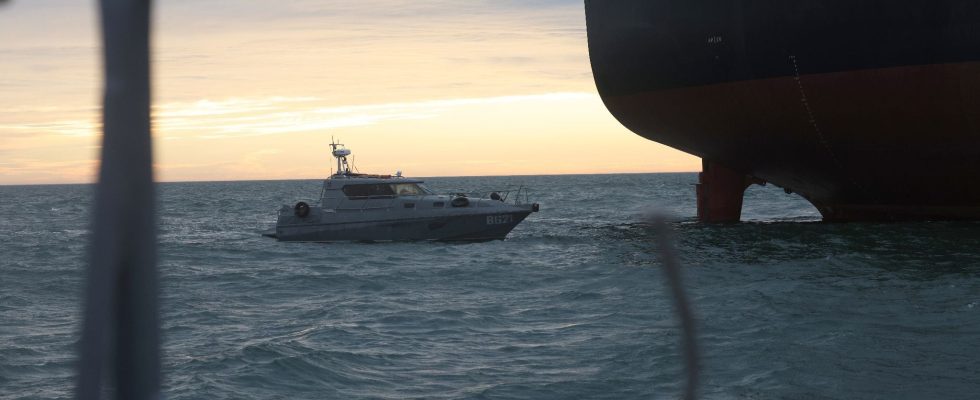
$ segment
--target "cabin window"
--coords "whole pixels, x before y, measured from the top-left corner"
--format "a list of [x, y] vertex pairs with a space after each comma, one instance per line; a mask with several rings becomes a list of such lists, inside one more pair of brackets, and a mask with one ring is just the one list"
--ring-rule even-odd
[[427, 194], [427, 190], [415, 183], [399, 183], [397, 184], [391, 184], [392, 190], [400, 196], [416, 196], [423, 195]]
[[432, 205], [433, 207], [437, 208], [441, 207], [444, 207], [444, 202], [440, 202], [442, 201], [438, 202], [433, 202]]
[[404, 203], [404, 208], [415, 208], [415, 203]]
[[396, 195], [391, 184], [355, 184], [353, 185], [347, 185], [342, 188], [342, 190], [348, 198], [353, 199], [388, 198]]
[[415, 185], [425, 194], [435, 194], [435, 193], [422, 183], [419, 183]]

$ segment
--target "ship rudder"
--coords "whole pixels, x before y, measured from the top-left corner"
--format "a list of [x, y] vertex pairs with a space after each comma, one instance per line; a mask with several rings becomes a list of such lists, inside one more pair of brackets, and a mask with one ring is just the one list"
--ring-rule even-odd
[[763, 184], [765, 182], [712, 161], [704, 159], [702, 163], [702, 171], [699, 175], [699, 182], [696, 186], [697, 196], [697, 214], [699, 222], [710, 223], [732, 223], [740, 221], [744, 191], [751, 185], [755, 183]]

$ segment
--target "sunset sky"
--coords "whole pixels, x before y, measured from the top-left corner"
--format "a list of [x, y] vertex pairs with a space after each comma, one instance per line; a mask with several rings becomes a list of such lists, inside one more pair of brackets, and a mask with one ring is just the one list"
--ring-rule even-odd
[[[606, 110], [596, 92], [589, 65], [582, 0], [372, 0], [348, 1], [294, 0], [277, 1], [158, 0], [154, 2], [154, 131], [157, 180], [169, 181], [323, 178], [332, 164], [328, 144], [334, 136], [353, 150], [355, 164], [361, 172], [390, 173], [401, 169], [407, 176], [437, 176], [691, 171], [699, 170], [699, 159], [636, 136], [621, 126]], [[0, 6], [0, 184], [93, 182], [99, 157], [101, 76], [97, 2], [73, 0], [12, 0]]]

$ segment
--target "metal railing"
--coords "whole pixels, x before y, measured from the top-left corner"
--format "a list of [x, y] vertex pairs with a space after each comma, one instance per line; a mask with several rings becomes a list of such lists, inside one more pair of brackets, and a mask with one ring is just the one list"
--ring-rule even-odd
[[[432, 197], [439, 197], [448, 196], [450, 199], [456, 197], [465, 197], [470, 200], [473, 207], [480, 207], [489, 202], [506, 202], [512, 193], [514, 193], [514, 205], [529, 204], [528, 189], [522, 185], [518, 189], [494, 190], [479, 192], [454, 192], [447, 194], [398, 195], [358, 196], [345, 196], [336, 198], [324, 199], [321, 198], [320, 204], [323, 208], [323, 200], [331, 200], [336, 201], [336, 205], [330, 209], [337, 211], [363, 211], [383, 209], [389, 209], [396, 206], [396, 200], [400, 199], [411, 198], [419, 203], [423, 203], [428, 199]], [[368, 206], [370, 200], [381, 200], [390, 199], [384, 206]], [[345, 204], [355, 201], [360, 202], [360, 206], [350, 207], [345, 207]], [[500, 200], [494, 200], [491, 196], [495, 193], [500, 196]]]

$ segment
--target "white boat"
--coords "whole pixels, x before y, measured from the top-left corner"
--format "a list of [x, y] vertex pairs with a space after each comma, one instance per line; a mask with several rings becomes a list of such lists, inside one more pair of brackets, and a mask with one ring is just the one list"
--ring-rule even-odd
[[371, 175], [352, 172], [347, 159], [351, 152], [338, 143], [332, 143], [332, 154], [337, 160], [337, 172], [325, 179], [318, 204], [310, 204], [301, 201], [292, 206], [284, 205], [279, 211], [275, 231], [267, 235], [282, 241], [322, 242], [341, 241], [400, 241], [423, 240], [469, 241], [504, 239], [508, 233], [530, 214], [539, 210], [539, 204], [527, 202], [527, 190], [522, 187], [515, 191], [494, 191], [485, 197], [462, 194], [436, 194], [426, 188], [422, 180], [402, 177], [400, 172], [394, 175]]

